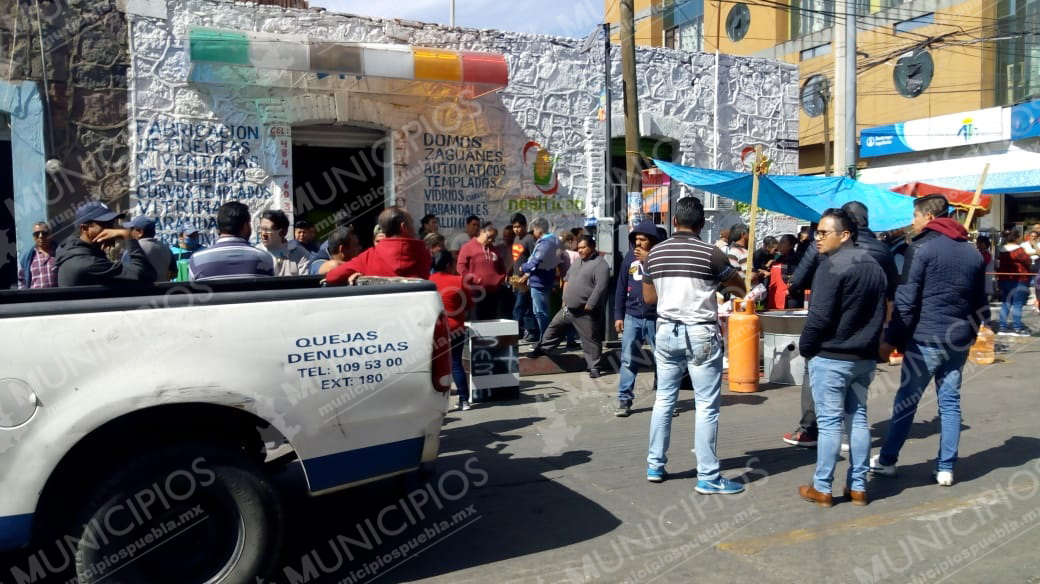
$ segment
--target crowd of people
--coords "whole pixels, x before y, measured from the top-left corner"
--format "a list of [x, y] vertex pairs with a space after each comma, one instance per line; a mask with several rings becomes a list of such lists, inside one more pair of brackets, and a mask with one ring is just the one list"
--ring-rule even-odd
[[[1031, 229], [1025, 241], [1017, 228], [1001, 234], [996, 258], [986, 235], [971, 243], [965, 227], [948, 216], [949, 201], [936, 194], [916, 199], [909, 231], [877, 234], [869, 229], [869, 210], [857, 201], [823, 212], [821, 220], [798, 233], [764, 238], [760, 249], [748, 250], [749, 229], [740, 223], [724, 230], [714, 245], [699, 238], [705, 223], [703, 204], [693, 196], [678, 200], [672, 209], [672, 235], [648, 220], [633, 224], [613, 292], [609, 267], [596, 248], [595, 238], [579, 229], [551, 232], [547, 219], [516, 214], [501, 228], [476, 216], [467, 217], [464, 231], [446, 240], [434, 215], [423, 216], [417, 227], [406, 209], [392, 206], [380, 212], [371, 247], [363, 249], [351, 223], [339, 224], [322, 243], [313, 224], [270, 210], [260, 215], [258, 244], [251, 243], [253, 219], [246, 204], [228, 201], [217, 212], [218, 240], [202, 248], [196, 229], [182, 229], [174, 246], [165, 246], [155, 238], [155, 221], [142, 216], [121, 223], [122, 216], [98, 201], [85, 204], [76, 211], [75, 233], [55, 247], [46, 222], [33, 226], [34, 248], [20, 261], [19, 282], [22, 288], [170, 281], [209, 281], [248, 277], [321, 275], [328, 285], [350, 285], [363, 276], [423, 278], [437, 284], [453, 333], [465, 328], [467, 321], [511, 317], [535, 358], [564, 345], [583, 350], [589, 377], [600, 378], [608, 294], [614, 293], [613, 327], [622, 338], [616, 417], [630, 416], [639, 365], [654, 364], [656, 398], [650, 424], [647, 480], [663, 482], [671, 429], [680, 382], [687, 372], [694, 388], [698, 493], [738, 493], [744, 486], [721, 476], [715, 452], [725, 348], [723, 307], [728, 298], [756, 298], [744, 285], [748, 270], [755, 289], [783, 290], [782, 298], [770, 297], [774, 308], [807, 308], [806, 324], [798, 348], [806, 363], [798, 428], [782, 438], [791, 445], [818, 448], [813, 484], [802, 486], [799, 495], [822, 506], [833, 505], [832, 482], [839, 450], [851, 452], [844, 495], [855, 504], [867, 505], [866, 474], [892, 475], [923, 390], [935, 378], [942, 429], [935, 474], [938, 485], [952, 485], [959, 439], [961, 371], [980, 327], [989, 325], [989, 299], [995, 291], [1001, 301], [998, 334], [1031, 335], [1022, 322], [1022, 309], [1033, 288], [1040, 288], [1036, 273], [1040, 228]], [[886, 361], [894, 350], [905, 355], [891, 423], [880, 453], [871, 459], [866, 396], [878, 361]], [[452, 362], [460, 409], [469, 410], [467, 377], [462, 362], [465, 334], [452, 334]]]

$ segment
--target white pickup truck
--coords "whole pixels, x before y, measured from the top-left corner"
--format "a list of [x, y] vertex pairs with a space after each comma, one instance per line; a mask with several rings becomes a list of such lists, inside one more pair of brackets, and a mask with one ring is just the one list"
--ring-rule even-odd
[[[92, 288], [0, 292], [0, 354], [0, 551], [28, 547], [29, 559], [10, 570], [15, 582], [62, 581], [57, 576], [73, 573], [79, 582], [138, 583], [253, 582], [270, 571], [278, 558], [283, 514], [271, 478], [272, 468], [292, 457], [299, 460], [311, 494], [319, 494], [426, 467], [436, 459], [451, 377], [447, 326], [434, 284], [425, 281], [339, 288], [322, 288], [314, 277], [238, 280], [201, 285], [171, 284], [120, 290]], [[286, 454], [273, 461], [275, 446]]]

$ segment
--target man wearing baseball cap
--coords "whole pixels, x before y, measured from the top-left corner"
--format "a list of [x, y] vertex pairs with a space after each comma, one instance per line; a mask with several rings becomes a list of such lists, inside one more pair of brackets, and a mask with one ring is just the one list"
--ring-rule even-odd
[[138, 216], [128, 222], [123, 223], [124, 228], [129, 229], [131, 237], [136, 240], [146, 255], [156, 274], [155, 282], [162, 282], [169, 281], [171, 272], [174, 267], [172, 252], [168, 247], [155, 239], [156, 225], [155, 220], [144, 216]]
[[179, 282], [186, 282], [190, 281], [189, 267], [190, 258], [195, 252], [205, 248], [200, 245], [199, 234], [199, 230], [186, 221], [178, 230], [178, 243], [170, 247], [175, 267], [174, 266], [175, 275], [172, 281]]
[[[129, 229], [115, 227], [115, 221], [123, 216], [114, 212], [101, 202], [91, 201], [80, 206], [75, 213], [76, 232], [59, 246], [56, 253], [56, 261], [58, 268], [58, 285], [62, 287], [90, 285], [116, 285], [134, 282], [155, 282], [155, 271], [138, 242], [130, 236]], [[117, 239], [126, 239], [126, 255], [123, 263], [114, 263], [108, 260], [106, 252]]]

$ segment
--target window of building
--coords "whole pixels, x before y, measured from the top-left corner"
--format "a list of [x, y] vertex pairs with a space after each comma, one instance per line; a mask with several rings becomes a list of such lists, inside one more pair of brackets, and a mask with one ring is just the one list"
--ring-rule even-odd
[[1040, 0], [999, 0], [998, 5], [998, 26], [995, 35], [1002, 40], [997, 40], [996, 79], [996, 98], [999, 105], [1008, 105], [1030, 100], [1040, 98], [1040, 36], [1037, 32], [1040, 28]]
[[832, 26], [835, 6], [835, 0], [792, 0], [790, 16], [791, 39], [796, 38], [820, 31]]
[[805, 61], [820, 56], [828, 54], [831, 52], [831, 43], [825, 43], [811, 48], [800, 51], [800, 61]]
[[665, 46], [669, 48], [690, 51], [703, 51], [703, 0], [666, 0], [662, 5], [663, 11], [663, 26], [665, 33]]
[[[886, 9], [895, 7], [903, 4], [911, 0], [862, 0], [867, 5], [863, 7], [871, 13], [879, 12]], [[861, 14], [866, 12], [861, 11]]]
[[934, 13], [928, 13], [917, 17], [895, 23], [893, 27], [895, 32], [906, 32], [910, 31], [933, 24], [934, 24]]

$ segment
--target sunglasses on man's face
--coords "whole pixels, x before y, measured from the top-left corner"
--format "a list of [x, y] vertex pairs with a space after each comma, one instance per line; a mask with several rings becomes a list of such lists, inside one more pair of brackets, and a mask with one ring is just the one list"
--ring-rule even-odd
[[34, 231], [33, 234], [32, 234], [34, 238], [48, 236], [50, 232], [46, 231]]

